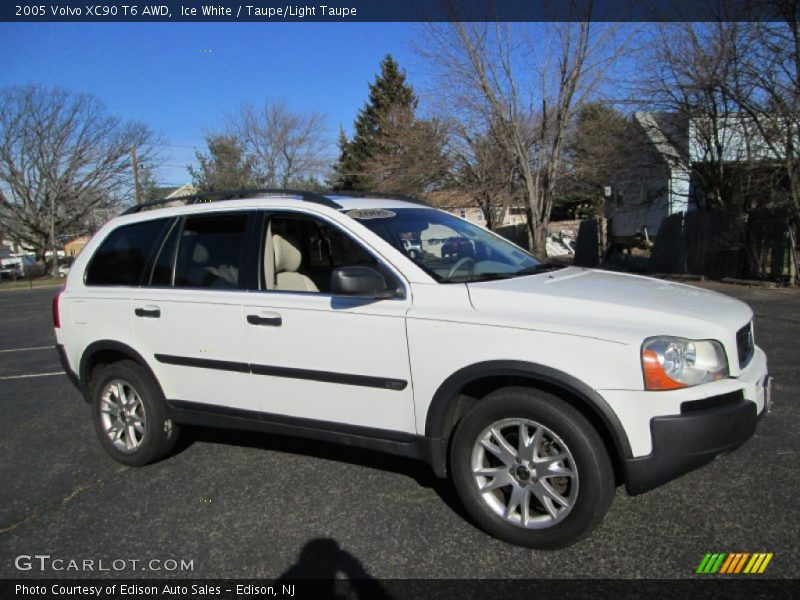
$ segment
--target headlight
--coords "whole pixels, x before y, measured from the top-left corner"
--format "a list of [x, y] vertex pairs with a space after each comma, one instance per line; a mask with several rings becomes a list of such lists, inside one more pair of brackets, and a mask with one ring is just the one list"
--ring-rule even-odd
[[672, 337], [655, 337], [646, 339], [642, 347], [642, 365], [646, 390], [669, 390], [693, 386], [728, 377], [728, 366], [725, 351], [719, 342], [711, 340], [690, 340]]

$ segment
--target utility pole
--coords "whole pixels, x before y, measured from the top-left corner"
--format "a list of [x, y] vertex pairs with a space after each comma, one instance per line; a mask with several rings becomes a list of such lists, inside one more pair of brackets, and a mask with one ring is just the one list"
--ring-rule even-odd
[[136, 151], [136, 145], [131, 146], [131, 152], [133, 172], [134, 180], [135, 192], [135, 196], [136, 204], [139, 205], [142, 203], [141, 190], [138, 165]]
[[[58, 277], [58, 260], [55, 221], [55, 213], [56, 209], [55, 194], [50, 194], [50, 218], [49, 229], [50, 243], [52, 256], [51, 273], [52, 277]], [[45, 259], [45, 265], [46, 263], [46, 257]]]

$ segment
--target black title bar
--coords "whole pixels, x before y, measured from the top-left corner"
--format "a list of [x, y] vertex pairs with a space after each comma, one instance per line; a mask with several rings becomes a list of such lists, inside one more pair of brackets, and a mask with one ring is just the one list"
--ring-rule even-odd
[[783, 3], [766, 0], [439, 0], [330, 0], [298, 2], [291, 0], [220, 0], [205, 2], [164, 0], [144, 3], [133, 0], [62, 0], [36, 1], [16, 0], [0, 3], [0, 21], [13, 22], [331, 22], [495, 21], [518, 22], [545, 22], [590, 20], [599, 22], [678, 21], [754, 21], [785, 20], [786, 16], [780, 13]]
[[698, 597], [723, 600], [779, 600], [795, 598], [798, 590], [797, 580], [780, 580], [745, 577], [734, 579], [697, 576], [687, 580], [565, 580], [561, 579], [495, 580], [382, 580], [372, 578], [363, 573], [353, 578], [335, 576], [325, 579], [234, 580], [230, 579], [173, 580], [68, 579], [0, 580], [0, 597], [6, 600], [63, 600], [79, 598], [150, 600], [298, 600], [310, 599], [417, 600], [423, 598], [470, 600], [498, 600], [545, 597], [594, 600], [598, 598], [613, 598], [617, 600], [651, 600]]

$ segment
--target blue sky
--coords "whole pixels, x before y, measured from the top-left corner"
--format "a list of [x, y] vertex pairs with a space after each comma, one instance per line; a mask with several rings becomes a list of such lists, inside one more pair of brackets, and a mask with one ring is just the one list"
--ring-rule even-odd
[[204, 148], [202, 132], [221, 128], [225, 116], [243, 101], [258, 103], [267, 98], [284, 99], [293, 110], [322, 112], [328, 114], [332, 141], [341, 122], [349, 133], [356, 114], [367, 98], [367, 83], [373, 79], [382, 57], [389, 51], [407, 71], [411, 84], [420, 87], [423, 83], [412, 65], [418, 62], [410, 47], [415, 25], [383, 23], [331, 24], [293, 23], [250, 24], [192, 23], [137, 24], [127, 23], [99, 24], [0, 24], [0, 86], [33, 83], [91, 93], [103, 101], [111, 113], [143, 121], [163, 136], [169, 145], [164, 157], [167, 164], [158, 175], [164, 184], [180, 184], [190, 181], [185, 166], [194, 160], [193, 147]]
[[[185, 166], [195, 161], [195, 149], [205, 150], [203, 133], [222, 129], [226, 117], [244, 101], [253, 104], [282, 99], [296, 112], [318, 111], [328, 116], [332, 158], [336, 153], [335, 139], [340, 123], [350, 135], [357, 111], [364, 105], [368, 91], [367, 84], [373, 80], [383, 56], [390, 52], [406, 71], [410, 82], [424, 100], [427, 85], [425, 64], [412, 47], [420, 26], [414, 23], [0, 23], [0, 86], [31, 83], [93, 94], [101, 100], [112, 114], [146, 123], [168, 143], [163, 156], [164, 165], [156, 174], [163, 185], [180, 185], [191, 180]], [[530, 24], [531, 39], [544, 41], [547, 24]], [[632, 29], [626, 24], [618, 33], [623, 39]], [[631, 66], [625, 60], [619, 67], [625, 73]]]

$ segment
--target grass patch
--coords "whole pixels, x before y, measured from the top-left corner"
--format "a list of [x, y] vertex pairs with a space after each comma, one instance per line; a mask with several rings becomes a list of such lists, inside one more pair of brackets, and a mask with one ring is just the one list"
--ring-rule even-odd
[[15, 281], [6, 280], [0, 281], [0, 291], [19, 290], [46, 287], [56, 287], [64, 284], [66, 278], [58, 277], [45, 277], [31, 280], [23, 279], [19, 279]]

